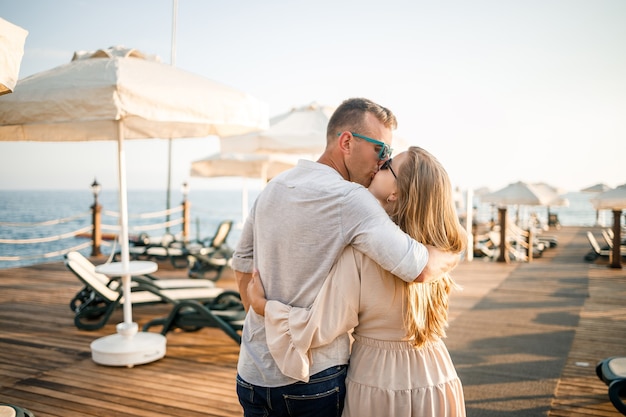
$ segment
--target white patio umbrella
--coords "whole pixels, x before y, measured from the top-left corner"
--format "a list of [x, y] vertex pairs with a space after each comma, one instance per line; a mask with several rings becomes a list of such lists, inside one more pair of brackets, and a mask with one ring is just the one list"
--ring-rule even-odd
[[[585, 193], [592, 194], [596, 194], [611, 190], [611, 187], [603, 183], [598, 183], [591, 186], [581, 189], [580, 191]], [[600, 225], [600, 210], [596, 208], [596, 220], [595, 225], [598, 226]]]
[[18, 79], [21, 62], [23, 56], [25, 40], [28, 34], [26, 30], [1, 18], [0, 19], [0, 95], [11, 93], [14, 89]]
[[591, 186], [584, 188], [580, 190], [581, 192], [594, 193], [599, 193], [607, 191], [611, 189], [611, 187], [603, 183], [598, 183]]
[[280, 173], [296, 165], [297, 161], [297, 155], [279, 154], [253, 154], [231, 153], [217, 153], [204, 159], [192, 162], [190, 176], [195, 177], [244, 177], [244, 186], [242, 190], [242, 222], [244, 221], [248, 210], [248, 194], [245, 179], [249, 178], [256, 179], [261, 179], [263, 184]]
[[553, 188], [544, 184], [531, 184], [520, 181], [511, 184], [497, 191], [491, 193], [485, 194], [480, 197], [482, 202], [492, 203], [502, 205], [518, 205], [541, 206], [546, 206], [566, 204], [567, 200], [559, 196]]
[[[511, 184], [497, 191], [480, 196], [482, 202], [492, 203], [499, 205], [504, 212], [502, 221], [505, 221], [506, 213], [506, 206], [511, 205], [518, 206], [518, 213], [519, 211], [519, 206], [551, 206], [568, 204], [568, 201], [558, 195], [556, 189], [546, 184], [531, 184], [520, 181]], [[506, 241], [506, 229], [505, 224], [501, 224], [501, 245]], [[499, 261], [505, 261], [504, 252], [502, 249]], [[516, 216], [519, 220], [519, 212]]]
[[129, 261], [126, 176], [124, 143], [126, 139], [203, 137], [209, 135], [231, 135], [266, 128], [268, 124], [267, 107], [253, 97], [200, 76], [164, 64], [138, 51], [121, 46], [89, 53], [77, 52], [70, 63], [31, 76], [19, 81], [13, 94], [0, 97], [0, 141], [82, 141], [111, 140], [117, 142], [118, 150], [121, 262], [102, 265], [99, 271], [111, 275], [122, 276], [124, 300], [124, 322], [118, 325], [118, 333], [92, 342], [92, 354], [94, 361], [107, 365], [123, 365], [130, 366], [159, 359], [165, 354], [165, 337], [153, 333], [137, 332], [137, 324], [132, 321], [130, 275], [156, 270], [156, 263]]
[[259, 179], [265, 182], [284, 171], [295, 166], [297, 160], [296, 156], [284, 154], [252, 154], [230, 153], [217, 153], [204, 159], [192, 162], [191, 169], [191, 176], [198, 177], [239, 177]]
[[613, 239], [612, 258], [609, 266], [616, 268], [622, 268], [621, 259], [621, 220], [622, 212], [626, 207], [626, 184], [624, 184], [615, 188], [598, 194], [590, 200], [597, 210], [604, 209], [608, 209], [613, 211], [614, 220], [613, 225]]
[[270, 126], [267, 130], [263, 130], [233, 137], [223, 137], [220, 141], [220, 148], [222, 153], [241, 153], [245, 154], [258, 153], [276, 153], [307, 154], [318, 156], [323, 152], [326, 146], [326, 131], [329, 119], [334, 111], [334, 107], [324, 106], [315, 103], [296, 108], [288, 112], [274, 117], [270, 119]]
[[511, 184], [495, 192], [485, 194], [480, 197], [482, 202], [497, 204], [501, 206], [513, 205], [518, 206], [547, 206], [545, 207], [569, 205], [569, 201], [560, 195], [558, 189], [547, 184], [543, 183], [532, 184], [520, 181]]

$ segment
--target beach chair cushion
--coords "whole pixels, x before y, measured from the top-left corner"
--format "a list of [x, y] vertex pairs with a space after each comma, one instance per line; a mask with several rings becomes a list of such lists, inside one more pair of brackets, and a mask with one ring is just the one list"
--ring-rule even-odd
[[[209, 288], [215, 287], [214, 281], [205, 279], [161, 279], [149, 274], [137, 276], [131, 276], [134, 287], [140, 283], [147, 285], [153, 285], [159, 289], [198, 288], [208, 287]], [[86, 274], [88, 273], [111, 289], [115, 290], [119, 284], [119, 280], [111, 278], [103, 274], [96, 272], [96, 267], [92, 262], [79, 252], [73, 251], [66, 254], [66, 259], [73, 261], [81, 265]]]

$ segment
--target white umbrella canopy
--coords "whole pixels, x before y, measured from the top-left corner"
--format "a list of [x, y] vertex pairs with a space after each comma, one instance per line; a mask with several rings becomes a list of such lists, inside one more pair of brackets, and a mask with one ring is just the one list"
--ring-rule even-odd
[[598, 193], [607, 191], [611, 189], [611, 187], [603, 183], [598, 183], [591, 186], [584, 188], [580, 190], [581, 192], [594, 193]]
[[534, 187], [539, 189], [543, 193], [547, 195], [552, 195], [550, 203], [549, 202], [548, 207], [553, 206], [569, 206], [569, 200], [562, 196], [566, 191], [543, 182], [541, 183], [536, 183], [530, 184]]
[[[124, 140], [129, 139], [162, 138], [167, 139], [238, 134], [268, 127], [267, 106], [253, 97], [200, 76], [161, 63], [153, 57], [132, 49], [121, 47], [115, 47], [90, 53], [77, 52], [70, 63], [27, 77], [17, 83], [17, 91], [10, 95], [0, 97], [0, 141], [81, 141], [114, 140], [118, 146], [121, 263], [112, 264], [112, 270], [122, 277], [124, 297], [124, 322], [118, 325], [118, 336], [112, 343], [119, 343], [123, 347], [111, 347], [111, 353], [143, 344], [135, 336], [137, 324], [132, 322], [130, 280], [131, 272], [139, 273], [129, 260], [127, 197]], [[113, 355], [112, 362], [118, 359]]]
[[560, 197], [555, 189], [545, 184], [531, 184], [519, 181], [511, 184], [497, 191], [491, 193], [485, 194], [480, 197], [483, 202], [499, 204], [500, 205], [518, 205], [541, 206], [550, 206], [568, 204], [567, 199]]
[[334, 108], [329, 106], [322, 106], [316, 103], [312, 103], [306, 106], [295, 108], [288, 112], [274, 117], [270, 119], [270, 127], [266, 130], [251, 133], [233, 137], [225, 137], [220, 140], [221, 151], [225, 153], [283, 153], [320, 155], [326, 147], [326, 129]]
[[520, 181], [511, 184], [497, 191], [480, 196], [481, 202], [492, 203], [501, 206], [505, 206], [512, 205], [517, 206], [516, 223], [519, 223], [519, 206], [544, 206], [548, 208], [548, 221], [550, 221], [549, 207], [554, 206], [565, 206], [570, 203], [567, 199], [559, 195], [560, 191], [558, 188], [549, 185], [545, 183], [538, 183], [532, 184]]
[[[611, 190], [611, 187], [603, 183], [598, 183], [591, 186], [587, 187], [586, 187], [580, 190], [581, 192], [593, 194], [601, 193], [606, 191]], [[595, 224], [600, 226], [600, 210], [596, 208], [596, 220]]]
[[203, 77], [162, 63], [133, 49], [115, 47], [93, 53], [76, 53], [72, 62], [28, 77], [18, 82], [19, 91], [0, 100], [0, 140], [21, 141], [80, 141], [128, 139], [201, 137], [210, 135], [229, 136], [265, 128], [269, 125], [267, 106], [251, 96]]
[[623, 210], [626, 209], [626, 184], [617, 187], [603, 192], [596, 195], [590, 199], [595, 208], [598, 209]]
[[260, 179], [265, 182], [282, 172], [290, 168], [294, 167], [297, 162], [296, 158], [292, 155], [280, 154], [252, 154], [230, 153], [217, 153], [204, 159], [192, 162], [190, 175], [193, 177], [240, 177]]
[[193, 177], [244, 177], [244, 185], [242, 189], [242, 225], [247, 215], [248, 207], [248, 192], [245, 179], [249, 178], [256, 179], [261, 179], [263, 184], [282, 172], [295, 166], [298, 159], [296, 155], [282, 154], [252, 154], [230, 153], [217, 153], [204, 159], [192, 162], [190, 175]]
[[612, 259], [609, 266], [616, 268], [622, 268], [621, 259], [621, 222], [622, 212], [626, 207], [626, 184], [624, 184], [615, 188], [598, 194], [590, 200], [597, 210], [604, 209], [609, 209], [613, 211], [614, 218], [613, 229], [613, 238]]
[[0, 19], [0, 95], [11, 93], [14, 89], [18, 79], [21, 62], [23, 56], [25, 40], [28, 34], [26, 30], [1, 18]]

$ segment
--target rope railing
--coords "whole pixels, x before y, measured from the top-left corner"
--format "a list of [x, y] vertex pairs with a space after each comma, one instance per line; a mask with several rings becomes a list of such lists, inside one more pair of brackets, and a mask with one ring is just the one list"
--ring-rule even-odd
[[[20, 238], [14, 239], [0, 236], [0, 244], [17, 245], [45, 244], [71, 238], [93, 237], [88, 241], [68, 247], [39, 254], [7, 255], [0, 255], [0, 261], [19, 261], [52, 258], [62, 256], [72, 251], [77, 251], [92, 247], [92, 255], [100, 254], [100, 246], [112, 246], [112, 244], [102, 240], [102, 230], [112, 231], [115, 238], [119, 240], [120, 224], [102, 224], [101, 219], [102, 214], [113, 217], [119, 217], [119, 212], [109, 211], [103, 211], [101, 206], [95, 204], [90, 211], [85, 212], [63, 218], [36, 222], [0, 222], [0, 227], [36, 227], [53, 226], [74, 221], [91, 216], [92, 223], [72, 231], [65, 231], [57, 235], [32, 238]], [[158, 230], [167, 230], [171, 227], [181, 225], [183, 238], [188, 237], [189, 225], [189, 203], [184, 201], [181, 206], [159, 211], [138, 214], [128, 216], [134, 219], [147, 219], [164, 218], [171, 214], [182, 213], [181, 217], [157, 223], [135, 225], [129, 226], [129, 231], [134, 233]], [[33, 252], [32, 249], [24, 252]]]
[[46, 253], [42, 254], [33, 255], [13, 256], [0, 256], [0, 261], [13, 261], [30, 260], [44, 258], [44, 259], [51, 258], [64, 255], [72, 251], [78, 251], [87, 248], [91, 246], [91, 242], [84, 242], [84, 243], [68, 248], [56, 251]]
[[40, 238], [24, 239], [0, 239], [0, 243], [9, 244], [21, 244], [42, 243], [46, 243], [60, 240], [72, 237], [75, 237], [80, 234], [85, 233], [92, 230], [94, 226], [90, 225], [74, 231], [58, 235]]
[[[150, 225], [141, 225], [129, 226], [129, 232], [136, 232], [157, 230], [181, 224], [183, 224], [184, 220], [182, 217], [177, 219], [171, 220], [166, 222], [149, 224]], [[119, 225], [105, 224], [101, 224], [102, 230], [117, 232], [121, 230]]]
[[60, 224], [69, 222], [81, 218], [86, 217], [91, 214], [91, 211], [87, 211], [82, 213], [64, 218], [50, 220], [42, 222], [27, 222], [29, 223], [21, 222], [0, 222], [0, 226], [7, 227], [31, 227], [48, 226]]
[[[128, 218], [148, 219], [149, 218], [164, 217], [169, 214], [173, 214], [175, 213], [182, 212], [184, 206], [177, 206], [179, 207], [171, 208], [166, 210], [154, 212], [135, 214], [130, 214], [129, 212]], [[119, 217], [119, 212], [115, 211], [104, 210], [102, 214], [112, 217]]]

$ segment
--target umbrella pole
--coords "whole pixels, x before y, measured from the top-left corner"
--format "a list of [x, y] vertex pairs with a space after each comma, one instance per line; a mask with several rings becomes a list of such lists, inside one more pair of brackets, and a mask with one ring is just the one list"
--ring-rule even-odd
[[[130, 264], [129, 257], [128, 217], [126, 174], [126, 163], [125, 152], [123, 144], [124, 140], [123, 136], [122, 123], [118, 121], [118, 166], [119, 188], [120, 221], [121, 235], [121, 259], [123, 271], [129, 271]], [[130, 283], [131, 279], [130, 273], [126, 273], [122, 278], [124, 301], [123, 307], [124, 325], [124, 330], [130, 330], [133, 324], [132, 317], [132, 308]]]
[[243, 181], [242, 190], [242, 226], [245, 224], [248, 213], [248, 195], [247, 178], [244, 177]]
[[611, 261], [609, 266], [612, 268], [622, 269], [621, 258], [621, 217], [622, 209], [613, 209], [613, 219], [614, 220], [613, 227], [613, 244]]
[[466, 258], [469, 262], [473, 260], [474, 245], [473, 224], [473, 189], [469, 187], [467, 191], [466, 202], [466, 225], [465, 223], [467, 237], [468, 241], [467, 243]]
[[117, 334], [106, 336], [91, 342], [92, 358], [96, 363], [104, 365], [133, 367], [134, 365], [148, 363], [160, 359], [165, 355], [166, 347], [166, 337], [158, 333], [138, 332], [138, 324], [132, 321], [131, 284], [131, 275], [137, 275], [154, 272], [157, 268], [156, 263], [136, 261], [131, 263], [129, 257], [128, 220], [126, 175], [126, 161], [123, 143], [124, 139], [122, 122], [118, 120], [118, 157], [119, 191], [121, 262], [101, 265], [95, 269], [99, 272], [115, 276], [122, 276], [123, 304], [124, 322], [117, 324]]

